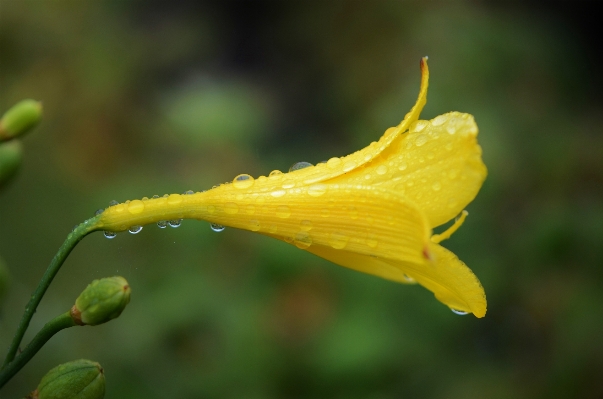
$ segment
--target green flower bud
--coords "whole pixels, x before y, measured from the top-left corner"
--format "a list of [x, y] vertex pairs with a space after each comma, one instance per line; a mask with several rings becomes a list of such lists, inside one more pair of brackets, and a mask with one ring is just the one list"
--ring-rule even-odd
[[41, 118], [42, 112], [42, 106], [40, 102], [32, 100], [23, 100], [15, 105], [6, 112], [0, 121], [0, 141], [3, 141], [11, 139], [25, 133], [38, 124]]
[[36, 391], [32, 392], [30, 398], [41, 399], [100, 399], [104, 398], [105, 392], [105, 379], [103, 369], [98, 363], [82, 359], [60, 365], [50, 370], [42, 379]]
[[22, 157], [22, 148], [21, 143], [17, 140], [13, 140], [6, 143], [0, 143], [0, 186], [15, 174], [20, 165]]
[[131, 290], [127, 281], [122, 277], [117, 276], [95, 280], [80, 294], [71, 310], [71, 316], [77, 324], [84, 325], [96, 325], [104, 323], [118, 317], [129, 302]]

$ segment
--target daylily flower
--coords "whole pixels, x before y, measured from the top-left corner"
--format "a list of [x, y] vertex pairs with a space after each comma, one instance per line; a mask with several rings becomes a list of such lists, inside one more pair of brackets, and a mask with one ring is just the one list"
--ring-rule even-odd
[[[486, 301], [483, 288], [471, 270], [451, 252], [438, 244], [459, 228], [466, 215], [465, 206], [474, 199], [486, 176], [486, 168], [481, 159], [481, 149], [476, 140], [478, 131], [472, 115], [455, 112], [444, 114], [429, 121], [417, 119], [426, 102], [429, 74], [426, 59], [421, 60], [421, 87], [417, 102], [399, 125], [388, 129], [378, 141], [346, 157], [336, 157], [315, 166], [301, 164], [288, 173], [278, 171], [256, 178], [243, 174], [236, 177], [231, 184], [224, 184], [208, 191], [187, 195], [173, 194], [158, 198], [130, 201], [107, 208], [99, 219], [98, 228], [111, 232], [138, 228], [146, 223], [159, 222], [160, 227], [170, 220], [177, 224], [183, 218], [205, 220], [218, 225], [250, 230], [284, 241], [342, 266], [402, 283], [418, 283], [434, 293], [437, 299], [455, 311], [482, 317], [486, 314]], [[442, 234], [432, 235], [432, 229], [458, 216], [458, 220]]]

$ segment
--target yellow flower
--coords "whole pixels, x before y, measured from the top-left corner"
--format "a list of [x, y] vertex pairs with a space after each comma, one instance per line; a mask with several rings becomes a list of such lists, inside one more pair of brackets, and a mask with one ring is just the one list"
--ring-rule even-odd
[[[387, 130], [380, 140], [350, 155], [285, 173], [276, 171], [256, 179], [246, 174], [237, 176], [231, 184], [224, 184], [206, 192], [167, 195], [161, 198], [134, 200], [107, 208], [99, 219], [98, 228], [110, 231], [119, 231], [153, 222], [163, 223], [184, 218], [205, 220], [215, 224], [249, 230], [279, 239], [345, 267], [404, 283], [418, 283], [434, 293], [436, 298], [452, 309], [482, 317], [486, 314], [486, 301], [483, 288], [471, 270], [452, 253], [438, 244], [452, 234], [462, 223], [466, 215], [464, 208], [477, 194], [486, 176], [486, 169], [481, 159], [481, 149], [477, 143], [477, 127], [471, 115], [455, 112], [441, 115], [429, 121], [417, 120], [426, 100], [429, 74], [426, 59], [422, 59], [421, 87], [417, 102], [400, 124]], [[444, 233], [432, 236], [432, 229], [449, 221], [460, 214], [460, 218]]]

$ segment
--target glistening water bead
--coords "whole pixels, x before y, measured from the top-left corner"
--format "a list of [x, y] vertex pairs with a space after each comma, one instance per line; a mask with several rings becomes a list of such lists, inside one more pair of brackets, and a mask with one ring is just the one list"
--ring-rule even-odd
[[163, 220], [157, 222], [157, 226], [162, 229], [165, 229], [167, 226], [167, 221]]
[[134, 225], [136, 226], [132, 226], [127, 230], [132, 234], [138, 234], [141, 230], [142, 232], [143, 227], [139, 225]]
[[95, 213], [95, 216], [97, 216], [103, 213], [104, 211], [104, 209], [100, 208], [102, 209], [98, 209]]
[[454, 313], [458, 315], [466, 315], [469, 313], [467, 312], [466, 312], [459, 310], [451, 308], [449, 309]]
[[104, 235], [107, 239], [111, 239], [115, 238], [117, 234], [114, 232], [108, 231], [104, 231]]
[[291, 172], [309, 167], [313, 166], [314, 165], [308, 162], [301, 161], [296, 163], [290, 167], [289, 172]]
[[221, 232], [226, 228], [223, 226], [218, 224], [212, 223], [210, 223], [210, 228], [215, 232]]
[[170, 220], [166, 223], [168, 223], [170, 227], [175, 228], [179, 227], [181, 225], [182, 219], [173, 219], [175, 220]]

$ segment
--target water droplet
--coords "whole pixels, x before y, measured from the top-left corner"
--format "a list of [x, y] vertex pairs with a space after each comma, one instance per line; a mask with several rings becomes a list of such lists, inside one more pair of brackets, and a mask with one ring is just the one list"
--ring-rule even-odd
[[373, 177], [369, 174], [366, 174], [364, 178], [366, 179], [364, 180], [369, 180]]
[[283, 182], [282, 187], [283, 189], [287, 189], [292, 188], [295, 186], [295, 182], [293, 180], [287, 179]]
[[315, 185], [311, 185], [308, 189], [308, 193], [309, 195], [314, 197], [318, 197], [324, 194], [327, 190], [327, 186], [323, 184], [313, 184]]
[[157, 222], [157, 226], [162, 229], [165, 229], [167, 226], [167, 221], [163, 220], [164, 221], [159, 221]]
[[282, 178], [282, 172], [279, 170], [274, 170], [270, 172], [269, 177], [273, 179], [278, 179]]
[[190, 195], [194, 194], [194, 191], [192, 190], [188, 190], [184, 192], [183, 195]]
[[305, 249], [309, 247], [312, 243], [312, 239], [309, 234], [305, 231], [301, 231], [296, 234], [293, 239], [294, 243], [297, 247], [301, 249]]
[[111, 239], [115, 238], [117, 234], [114, 232], [108, 231], [104, 231], [104, 236], [109, 239]]
[[168, 198], [169, 196], [169, 194], [165, 194], [164, 193], [163, 198]]
[[458, 315], [466, 315], [470, 313], [468, 312], [467, 312], [451, 308], [449, 309], [454, 313]]
[[300, 228], [305, 231], [309, 231], [311, 230], [313, 226], [311, 221], [309, 220], [302, 220], [300, 224]]
[[230, 214], [234, 214], [238, 213], [239, 208], [238, 208], [237, 204], [230, 202], [224, 204], [224, 209], [225, 213]]
[[334, 168], [338, 167], [341, 163], [342, 162], [340, 158], [336, 157], [332, 157], [334, 158], [330, 158], [327, 162], [327, 166], [330, 168]]
[[260, 225], [260, 221], [254, 219], [249, 221], [249, 229], [252, 231], [259, 231], [261, 226]]
[[329, 237], [329, 243], [333, 248], [338, 249], [343, 249], [347, 244], [349, 240], [349, 237], [343, 234], [339, 233], [331, 233]]
[[95, 213], [95, 216], [97, 216], [103, 213], [104, 211], [104, 209], [100, 208], [102, 209], [98, 209]]
[[137, 214], [142, 213], [145, 207], [144, 203], [140, 200], [132, 200], [128, 205], [128, 211], [132, 214]]
[[429, 122], [424, 120], [418, 120], [411, 126], [410, 130], [414, 132], [420, 132], [426, 128], [429, 124]]
[[158, 199], [159, 197], [159, 195], [154, 195], [153, 194], [152, 199]]
[[406, 162], [401, 162], [398, 167], [399, 170], [402, 171], [406, 170], [408, 166]]
[[404, 274], [404, 279], [408, 282], [416, 282], [416, 280], [415, 279], [411, 277], [406, 274]]
[[177, 228], [181, 225], [182, 219], [173, 219], [175, 220], [170, 220], [168, 221], [168, 225], [173, 228]]
[[314, 166], [314, 165], [308, 162], [301, 161], [303, 162], [298, 162], [291, 166], [289, 170], [289, 172], [291, 172], [302, 169]]
[[240, 174], [234, 178], [233, 182], [232, 182], [234, 187], [238, 189], [245, 189], [251, 187], [254, 183], [255, 181], [253, 177], [247, 174]]
[[285, 205], [280, 205], [282, 206], [278, 206], [276, 210], [276, 216], [280, 218], [288, 218], [291, 214], [290, 208], [289, 207]]
[[118, 201], [114, 200], [110, 201], [109, 205], [112, 206], [118, 205], [119, 204]]
[[317, 165], [326, 164], [327, 164], [327, 161], [325, 160], [318, 162]]
[[143, 227], [139, 225], [135, 225], [137, 226], [132, 226], [127, 230], [132, 234], [136, 234], [142, 231]]
[[455, 198], [453, 197], [449, 199], [447, 204], [449, 208], [453, 208], [457, 206], [458, 204], [458, 200]]
[[145, 197], [142, 198], [143, 203], [144, 201], [148, 201], [149, 199], [149, 198], [145, 196]]
[[451, 135], [455, 134], [457, 130], [455, 124], [448, 124], [446, 127], [446, 129], [447, 133]]
[[278, 197], [282, 197], [287, 192], [284, 190], [278, 190], [271, 192], [271, 196], [278, 198]]
[[347, 161], [343, 166], [343, 170], [344, 172], [348, 172], [354, 169], [357, 165], [355, 161], [349, 160], [351, 161]]
[[431, 122], [433, 126], [440, 126], [444, 124], [447, 120], [449, 118], [445, 115], [440, 115], [432, 120]]
[[415, 145], [418, 147], [422, 146], [427, 142], [428, 138], [425, 134], [421, 134], [417, 136], [415, 140]]
[[376, 173], [379, 175], [385, 175], [383, 174], [387, 173], [388, 169], [386, 165], [381, 165], [376, 169]]
[[221, 225], [214, 223], [210, 223], [210, 228], [215, 232], [220, 232], [224, 231], [225, 227]]
[[434, 184], [433, 182], [432, 189], [435, 191], [437, 191], [441, 190], [442, 187], [440, 182], [435, 182]]

